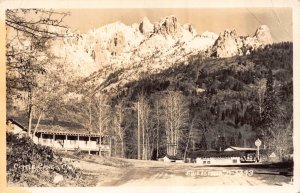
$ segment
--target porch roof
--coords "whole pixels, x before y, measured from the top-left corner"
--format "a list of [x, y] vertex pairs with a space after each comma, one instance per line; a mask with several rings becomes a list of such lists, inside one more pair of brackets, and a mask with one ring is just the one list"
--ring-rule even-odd
[[[65, 121], [60, 121], [54, 122], [51, 120], [41, 120], [37, 129], [36, 133], [55, 134], [59, 135], [82, 136], [100, 137], [100, 136], [105, 137], [109, 137], [111, 136], [106, 133], [102, 133], [101, 136], [99, 130], [94, 129], [90, 129], [90, 130], [82, 125], [77, 123]], [[25, 118], [15, 117], [14, 117], [7, 119], [9, 120], [16, 123], [21, 126], [26, 132], [28, 127], [25, 125], [28, 125]], [[32, 122], [32, 133], [37, 123], [37, 119], [33, 119]]]
[[60, 135], [81, 136], [100, 137], [100, 136], [105, 137], [109, 137], [109, 135], [105, 135], [105, 134], [100, 135], [100, 133], [96, 131], [88, 131], [86, 128], [82, 127], [72, 128], [68, 127], [64, 127], [57, 125], [39, 125], [37, 130], [36, 133], [53, 134]]

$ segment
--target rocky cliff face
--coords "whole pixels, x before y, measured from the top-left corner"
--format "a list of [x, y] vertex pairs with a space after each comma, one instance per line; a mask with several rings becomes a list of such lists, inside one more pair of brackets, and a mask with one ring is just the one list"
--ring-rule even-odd
[[217, 57], [231, 57], [235, 55], [240, 55], [240, 48], [242, 47], [242, 43], [240, 38], [237, 35], [235, 30], [229, 31], [230, 30], [225, 30], [224, 32], [220, 34], [214, 45], [214, 50], [216, 58]]
[[251, 51], [269, 44], [273, 43], [272, 37], [269, 29], [266, 25], [262, 25], [256, 30], [255, 34], [251, 37], [246, 37], [238, 36], [235, 30], [230, 31], [226, 29], [222, 34], [221, 32], [213, 47], [213, 52], [212, 56], [219, 57], [231, 57], [237, 55], [242, 55], [249, 54]]
[[139, 29], [142, 34], [150, 34], [154, 32], [154, 26], [149, 20], [146, 16], [141, 23], [139, 25]]
[[160, 22], [159, 31], [160, 33], [164, 35], [176, 35], [178, 33], [179, 25], [177, 21], [177, 18], [174, 16], [169, 16], [165, 18]]
[[67, 58], [67, 63], [69, 67], [78, 71], [77, 75], [86, 77], [93, 72], [109, 67], [113, 70], [121, 68], [131, 68], [143, 62], [145, 65], [154, 70], [164, 69], [170, 67], [175, 61], [179, 62], [184, 60], [183, 55], [187, 56], [199, 53], [212, 46], [218, 36], [212, 32], [210, 35], [198, 35], [196, 31], [191, 24], [181, 25], [175, 16], [169, 16], [163, 18], [159, 21], [152, 23], [146, 16], [139, 24], [126, 25], [121, 22], [117, 22], [109, 24], [97, 29], [92, 30], [85, 34], [81, 34], [79, 37], [66, 39], [62, 42], [54, 42], [52, 48], [54, 55], [59, 58]]
[[124, 48], [125, 48], [126, 44], [125, 46], [126, 41], [125, 43], [125, 38], [123, 32], [120, 32], [122, 31], [116, 33], [110, 38], [108, 46], [108, 51], [110, 51], [112, 56], [116, 56], [118, 54], [122, 53]]
[[256, 39], [260, 44], [264, 45], [268, 44], [272, 44], [273, 42], [273, 41], [269, 27], [265, 25], [263, 25], [259, 27], [256, 31], [254, 35], [254, 39], [255, 37]]
[[[148, 18], [144, 18], [140, 23], [136, 23], [129, 26], [121, 22], [116, 22], [90, 31], [75, 38], [64, 39], [63, 41], [53, 42], [52, 48], [52, 52], [57, 59], [64, 63], [69, 72], [75, 77], [89, 77], [92, 73], [94, 78], [91, 81], [93, 85], [104, 85], [100, 88], [110, 92], [115, 89], [120, 88], [128, 82], [138, 79], [139, 74], [146, 72], [150, 74], [160, 73], [163, 70], [187, 63], [189, 56], [196, 56], [200, 53], [213, 53], [212, 55], [218, 57], [228, 57], [246, 54], [252, 50], [272, 42], [270, 31], [266, 26], [261, 26], [255, 33], [253, 37], [242, 37], [237, 34], [235, 30], [226, 30], [218, 35], [212, 32], [205, 32], [198, 34], [191, 24], [187, 24], [181, 25], [175, 16], [168, 16], [156, 22], [152, 23]], [[122, 72], [118, 77], [118, 81], [108, 85], [104, 84], [113, 72]]]

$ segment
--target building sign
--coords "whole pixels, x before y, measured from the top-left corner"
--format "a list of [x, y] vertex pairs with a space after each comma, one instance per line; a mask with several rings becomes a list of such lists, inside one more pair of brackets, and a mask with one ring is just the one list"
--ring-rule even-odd
[[257, 139], [255, 142], [255, 144], [257, 147], [261, 146], [261, 140]]

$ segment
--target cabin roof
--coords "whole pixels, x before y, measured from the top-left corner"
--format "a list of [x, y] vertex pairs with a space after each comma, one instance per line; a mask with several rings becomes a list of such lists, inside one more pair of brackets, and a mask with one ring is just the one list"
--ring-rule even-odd
[[215, 151], [193, 151], [195, 152], [191, 152], [189, 156], [190, 157], [194, 159], [200, 157], [204, 158], [207, 157], [238, 157], [243, 156], [245, 152], [241, 151], [221, 151], [223, 152]]
[[180, 157], [176, 155], [177, 156], [168, 155], [164, 156], [172, 160], [182, 160], [182, 158], [180, 158]]
[[223, 151], [256, 151], [256, 148], [243, 147], [239, 147], [231, 146], [227, 148]]
[[[102, 133], [102, 135], [101, 136], [99, 130], [93, 129], [89, 130], [89, 129], [80, 124], [74, 123], [75, 122], [62, 121], [58, 121], [54, 122], [51, 120], [41, 120], [37, 129], [36, 133], [55, 134], [61, 135], [88, 136], [101, 137], [99, 136], [107, 137], [111, 136], [106, 134], [107, 133]], [[10, 121], [15, 124], [16, 124], [22, 128], [27, 131], [27, 127], [23, 125], [27, 125], [25, 119], [19, 118], [9, 118], [8, 121]], [[33, 119], [32, 122], [32, 133], [37, 123], [37, 119]]]
[[25, 128], [22, 124], [15, 120], [10, 118], [11, 119], [7, 119], [7, 123], [10, 122], [11, 122], [11, 123], [16, 125], [24, 130], [27, 130], [27, 128]]
[[37, 133], [53, 134], [62, 135], [69, 135], [78, 136], [76, 135], [85, 136], [99, 137], [100, 136], [109, 137], [109, 135], [105, 135], [105, 134], [100, 135], [100, 132], [99, 132], [95, 130], [90, 130], [90, 132], [87, 128], [83, 127], [63, 127], [59, 125], [39, 125], [38, 130], [37, 128]]

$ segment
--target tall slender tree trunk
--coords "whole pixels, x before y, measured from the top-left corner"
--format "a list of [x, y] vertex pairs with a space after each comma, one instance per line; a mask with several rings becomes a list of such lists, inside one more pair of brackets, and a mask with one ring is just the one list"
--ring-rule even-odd
[[30, 103], [29, 107], [29, 111], [28, 126], [28, 136], [31, 137], [32, 137], [31, 134], [32, 120], [32, 106]]
[[138, 147], [137, 145], [138, 151], [138, 159], [140, 159], [140, 109], [139, 100], [137, 104], [138, 104], [138, 137], [137, 135], [138, 139]]
[[124, 158], [124, 143], [122, 139], [121, 144], [121, 157]]
[[[143, 123], [142, 126], [142, 152], [143, 158], [142, 158], [144, 161], [145, 157], [145, 135], [144, 130], [145, 132], [144, 124], [144, 120], [141, 122]], [[142, 117], [144, 118], [143, 115]]]
[[115, 157], [117, 157], [116, 146], [117, 148], [116, 143], [116, 138], [114, 138], [114, 153]]
[[156, 110], [157, 118], [157, 132], [156, 139], [157, 137], [156, 142], [156, 149], [157, 149], [156, 153], [156, 157], [158, 160], [159, 152], [159, 128], [160, 124], [159, 119], [159, 113], [158, 104], [158, 100], [157, 102], [157, 106]]
[[33, 109], [31, 108], [33, 108], [32, 101], [32, 91], [30, 90], [28, 94], [28, 99], [29, 103], [28, 110], [28, 135], [31, 139], [32, 135], [31, 137], [32, 122], [32, 117], [33, 115], [32, 116], [33, 111], [32, 113]]
[[32, 139], [35, 135], [40, 122], [41, 118], [43, 114], [43, 109], [39, 116], [37, 123], [34, 129], [34, 131], [32, 137]]
[[146, 150], [145, 135], [145, 124], [146, 126], [145, 121], [146, 123], [145, 116], [145, 107], [144, 98], [143, 98], [142, 102], [141, 106], [142, 105], [141, 111], [142, 109], [141, 113], [142, 129], [142, 156], [143, 154], [142, 159], [145, 160], [146, 158]]
[[184, 162], [186, 159], [186, 155], [189, 143], [191, 134], [193, 127], [194, 120], [193, 118], [191, 125], [191, 127], [189, 133], [187, 142], [184, 154]]
[[91, 132], [92, 122], [92, 110], [91, 107], [92, 109], [91, 104], [91, 100], [90, 98], [89, 107], [89, 132]]

